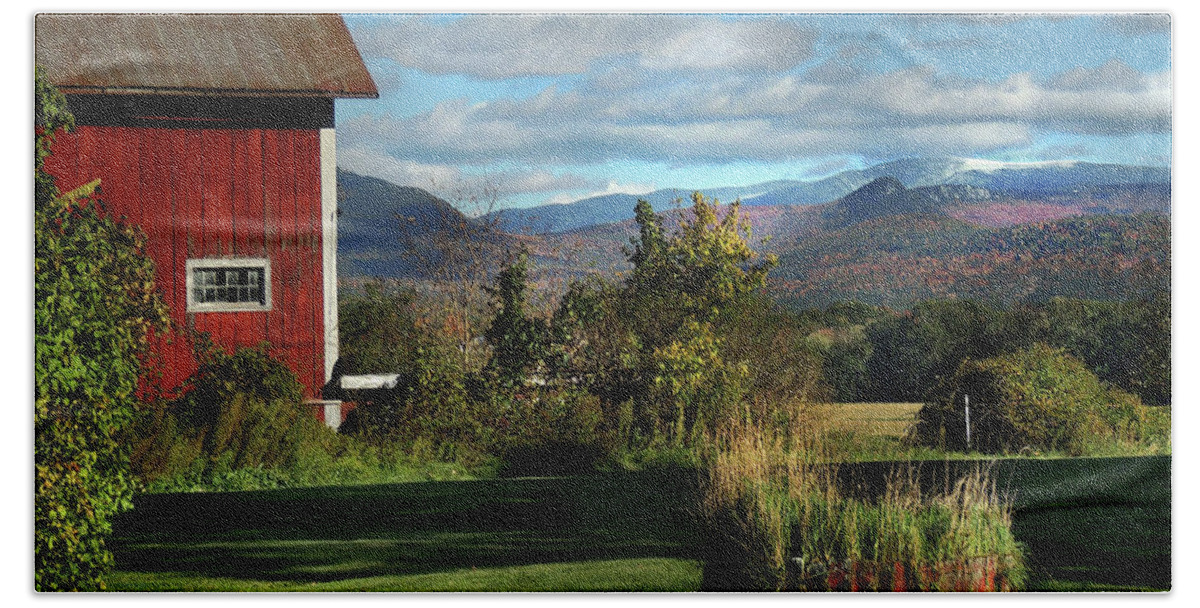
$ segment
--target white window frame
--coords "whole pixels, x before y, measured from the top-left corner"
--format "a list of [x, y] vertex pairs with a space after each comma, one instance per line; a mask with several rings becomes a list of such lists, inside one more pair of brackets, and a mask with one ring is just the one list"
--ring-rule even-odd
[[[257, 312], [270, 311], [272, 306], [271, 279], [271, 265], [268, 258], [195, 258], [186, 260], [186, 286], [187, 312]], [[225, 302], [195, 302], [193, 287], [195, 273], [196, 269], [224, 268], [244, 268], [246, 267], [259, 267], [263, 269], [263, 275], [264, 303], [252, 302], [241, 302], [237, 303]]]

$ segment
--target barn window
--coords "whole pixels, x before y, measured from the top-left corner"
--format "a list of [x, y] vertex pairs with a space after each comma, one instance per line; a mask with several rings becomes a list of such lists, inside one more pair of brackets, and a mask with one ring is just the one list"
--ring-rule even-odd
[[189, 312], [225, 312], [270, 310], [271, 304], [270, 279], [270, 266], [268, 260], [259, 258], [216, 258], [212, 259], [193, 259], [187, 261], [187, 308]]

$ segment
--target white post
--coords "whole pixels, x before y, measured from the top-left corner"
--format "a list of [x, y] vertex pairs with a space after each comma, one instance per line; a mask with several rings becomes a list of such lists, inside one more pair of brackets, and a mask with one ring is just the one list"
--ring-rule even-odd
[[969, 395], [964, 394], [965, 421], [966, 427], [966, 441], [968, 449], [970, 448], [970, 420], [969, 399]]

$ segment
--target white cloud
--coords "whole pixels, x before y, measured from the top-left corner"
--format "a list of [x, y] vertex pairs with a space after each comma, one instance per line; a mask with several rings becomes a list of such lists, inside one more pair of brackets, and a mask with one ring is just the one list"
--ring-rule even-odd
[[370, 148], [338, 146], [338, 166], [355, 173], [375, 177], [399, 184], [425, 188], [436, 188], [436, 184], [446, 184], [460, 181], [461, 170], [454, 166], [445, 165], [425, 164], [410, 160], [399, 159]]
[[[398, 184], [419, 187], [453, 203], [465, 203], [472, 200], [487, 199], [486, 204], [497, 207], [504, 206], [507, 198], [522, 194], [568, 190], [576, 191], [600, 188], [605, 182], [571, 173], [555, 173], [541, 169], [518, 170], [502, 170], [467, 173], [457, 166], [445, 164], [431, 164], [399, 159], [375, 149], [352, 147], [338, 147], [338, 167], [357, 173], [386, 180]], [[612, 189], [615, 185], [610, 181], [607, 186]]]
[[1129, 36], [1138, 36], [1150, 34], [1170, 34], [1172, 23], [1171, 15], [1167, 13], [1141, 13], [1139, 14], [1114, 14], [1102, 16], [1102, 21], [1117, 32]]
[[1038, 83], [1027, 73], [1015, 74], [997, 83], [981, 81], [943, 85], [931, 71], [924, 69], [911, 69], [875, 78], [864, 85], [875, 89], [874, 101], [864, 109], [878, 111], [891, 118], [938, 122], [1006, 121], [1077, 133], [1120, 134], [1135, 132], [1164, 132], [1170, 129], [1172, 98], [1169, 79], [1130, 72], [1122, 63], [1110, 62], [1094, 70], [1078, 68], [1057, 76], [1047, 84]]
[[1091, 69], [1080, 66], [1062, 73], [1054, 77], [1051, 81], [1051, 86], [1061, 89], [1080, 91], [1100, 89], [1108, 89], [1135, 92], [1148, 86], [1147, 77], [1118, 59], [1112, 59], [1097, 68]]
[[481, 105], [459, 100], [442, 101], [429, 111], [412, 117], [360, 116], [340, 126], [345, 140], [389, 154], [429, 164], [486, 166], [522, 162], [534, 167], [601, 162], [614, 157], [684, 163], [720, 160], [773, 161], [818, 153], [857, 153], [878, 156], [900, 148], [919, 154], [921, 141], [933, 152], [967, 155], [1029, 139], [1036, 128], [1087, 134], [1118, 134], [1169, 131], [1171, 118], [1170, 74], [1143, 75], [1116, 61], [1093, 69], [1078, 68], [1040, 83], [1028, 74], [1015, 74], [998, 82], [946, 77], [925, 66], [849, 79], [838, 85], [809, 81], [804, 75], [758, 76], [733, 75], [698, 83], [687, 79], [669, 80], [622, 94], [586, 86], [564, 92], [552, 86], [525, 100], [501, 99]]
[[[766, 16], [734, 19], [689, 15], [472, 15], [463, 17], [411, 17], [387, 26], [357, 28], [354, 33], [365, 53], [384, 55], [399, 64], [434, 74], [459, 74], [482, 79], [573, 74], [530, 95], [523, 83], [521, 96], [495, 96], [483, 103], [449, 98], [416, 115], [363, 115], [339, 123], [339, 140], [352, 151], [344, 160], [367, 167], [373, 175], [418, 185], [430, 180], [477, 182], [489, 174], [511, 194], [606, 191], [607, 184], [553, 169], [557, 166], [601, 163], [619, 159], [662, 163], [668, 165], [775, 162], [812, 157], [855, 155], [868, 158], [940, 154], [964, 156], [1033, 145], [1040, 133], [1117, 136], [1170, 132], [1172, 116], [1172, 72], [1145, 73], [1116, 58], [1086, 56], [1089, 63], [1047, 76], [1033, 70], [982, 78], [955, 76], [903, 48], [923, 41], [950, 42], [952, 30], [907, 39], [883, 32], [867, 32], [840, 41], [813, 62], [813, 32], [795, 23]], [[968, 16], [969, 30], [983, 34], [1029, 15]], [[899, 53], [900, 66], [886, 71], [862, 57]], [[914, 23], [942, 24], [950, 18], [914, 15]], [[1125, 25], [1161, 27], [1161, 19]]]
[[659, 189], [655, 183], [622, 182], [614, 180], [609, 180], [604, 188], [600, 190], [560, 192], [545, 200], [540, 204], [566, 204], [588, 198], [613, 194], [626, 194], [639, 195], [649, 193]]
[[812, 35], [785, 22], [772, 20], [752, 21], [732, 21], [706, 20], [680, 24], [672, 34], [640, 51], [642, 65], [656, 70], [711, 70], [718, 69], [786, 71], [810, 56], [812, 49]]
[[637, 56], [643, 67], [658, 70], [734, 69], [741, 70], [774, 70], [790, 68], [811, 55], [813, 34], [788, 22], [769, 17], [726, 20], [697, 16], [642, 15], [492, 15], [470, 15], [450, 21], [420, 16], [356, 30], [356, 40], [365, 51], [390, 58], [399, 64], [437, 74], [463, 74], [485, 79], [580, 74], [588, 70], [594, 61], [625, 56]]

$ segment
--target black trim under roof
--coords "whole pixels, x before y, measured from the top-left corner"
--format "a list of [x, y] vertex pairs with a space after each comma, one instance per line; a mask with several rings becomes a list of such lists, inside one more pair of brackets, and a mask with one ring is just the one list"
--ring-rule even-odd
[[78, 125], [171, 128], [239, 128], [317, 129], [334, 127], [334, 99], [329, 97], [212, 97], [193, 95], [129, 95], [67, 94], [68, 105]]

